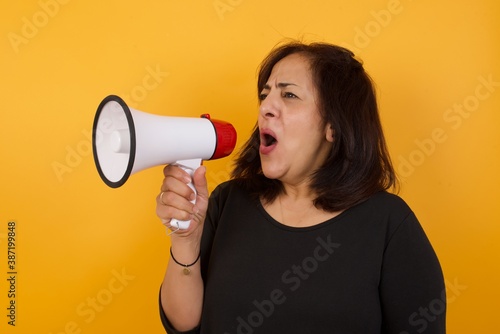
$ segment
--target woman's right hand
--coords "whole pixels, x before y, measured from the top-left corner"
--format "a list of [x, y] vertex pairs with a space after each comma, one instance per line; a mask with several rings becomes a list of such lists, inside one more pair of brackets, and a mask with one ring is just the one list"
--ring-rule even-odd
[[[163, 169], [164, 179], [159, 194], [156, 199], [157, 203], [155, 212], [165, 226], [176, 232], [171, 234], [172, 240], [181, 238], [188, 239], [192, 242], [199, 243], [208, 205], [208, 190], [206, 176], [206, 169], [203, 165], [194, 171], [192, 180], [188, 173], [178, 166], [172, 165], [168, 165]], [[190, 220], [190, 224], [188, 229], [181, 229], [177, 230], [177, 227], [171, 225], [172, 218], [182, 221]], [[196, 190], [196, 194], [188, 185], [192, 181]], [[195, 203], [190, 202], [195, 198]]]
[[[187, 331], [199, 325], [201, 317], [204, 289], [201, 271], [200, 257], [201, 237], [208, 204], [208, 188], [205, 174], [206, 170], [204, 166], [199, 167], [193, 174], [193, 178], [179, 166], [169, 165], [164, 168], [164, 178], [160, 193], [157, 197], [156, 212], [162, 223], [176, 233], [171, 233], [171, 251], [172, 257], [169, 261], [161, 289], [161, 303], [166, 316], [174, 327], [180, 331]], [[189, 220], [191, 225], [186, 229], [178, 229], [170, 224], [172, 219], [183, 221]], [[194, 192], [188, 185], [192, 181], [197, 193], [194, 204], [192, 203]]]

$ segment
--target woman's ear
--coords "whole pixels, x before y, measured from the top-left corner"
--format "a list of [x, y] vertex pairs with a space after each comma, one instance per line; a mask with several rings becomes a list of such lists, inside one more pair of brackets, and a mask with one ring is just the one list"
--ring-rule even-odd
[[334, 132], [333, 127], [329, 122], [326, 126], [325, 132], [326, 134], [326, 140], [330, 142], [333, 142], [334, 140]]

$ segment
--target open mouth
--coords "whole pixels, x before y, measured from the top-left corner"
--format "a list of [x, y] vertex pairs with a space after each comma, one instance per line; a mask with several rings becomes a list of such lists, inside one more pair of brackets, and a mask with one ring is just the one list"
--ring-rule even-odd
[[262, 136], [261, 141], [264, 146], [267, 147], [271, 146], [277, 143], [277, 141], [275, 137], [270, 134], [267, 134], [267, 133]]
[[271, 153], [277, 147], [277, 143], [278, 143], [277, 137], [273, 131], [269, 129], [260, 129], [260, 154], [266, 155]]

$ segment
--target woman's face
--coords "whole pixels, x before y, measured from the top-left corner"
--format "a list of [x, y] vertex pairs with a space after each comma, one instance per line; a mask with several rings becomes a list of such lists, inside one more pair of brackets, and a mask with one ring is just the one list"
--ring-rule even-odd
[[259, 149], [263, 173], [267, 178], [278, 179], [287, 184], [298, 185], [304, 182], [308, 183], [313, 172], [319, 168], [325, 160], [331, 148], [333, 140], [333, 133], [329, 124], [324, 124], [319, 113], [317, 104], [318, 98], [307, 59], [303, 56], [298, 54], [292, 54], [279, 61], [274, 67], [266, 84], [260, 94], [261, 104], [259, 110], [258, 123], [261, 143]]

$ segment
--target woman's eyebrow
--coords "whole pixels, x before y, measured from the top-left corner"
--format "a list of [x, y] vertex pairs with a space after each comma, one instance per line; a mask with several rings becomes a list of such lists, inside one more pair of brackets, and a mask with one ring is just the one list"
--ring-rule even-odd
[[[277, 83], [276, 86], [278, 88], [285, 88], [289, 86], [297, 86], [296, 84], [284, 82], [279, 82], [281, 83]], [[272, 87], [268, 84], [265, 84], [263, 87], [263, 89], [270, 90], [271, 88]]]

